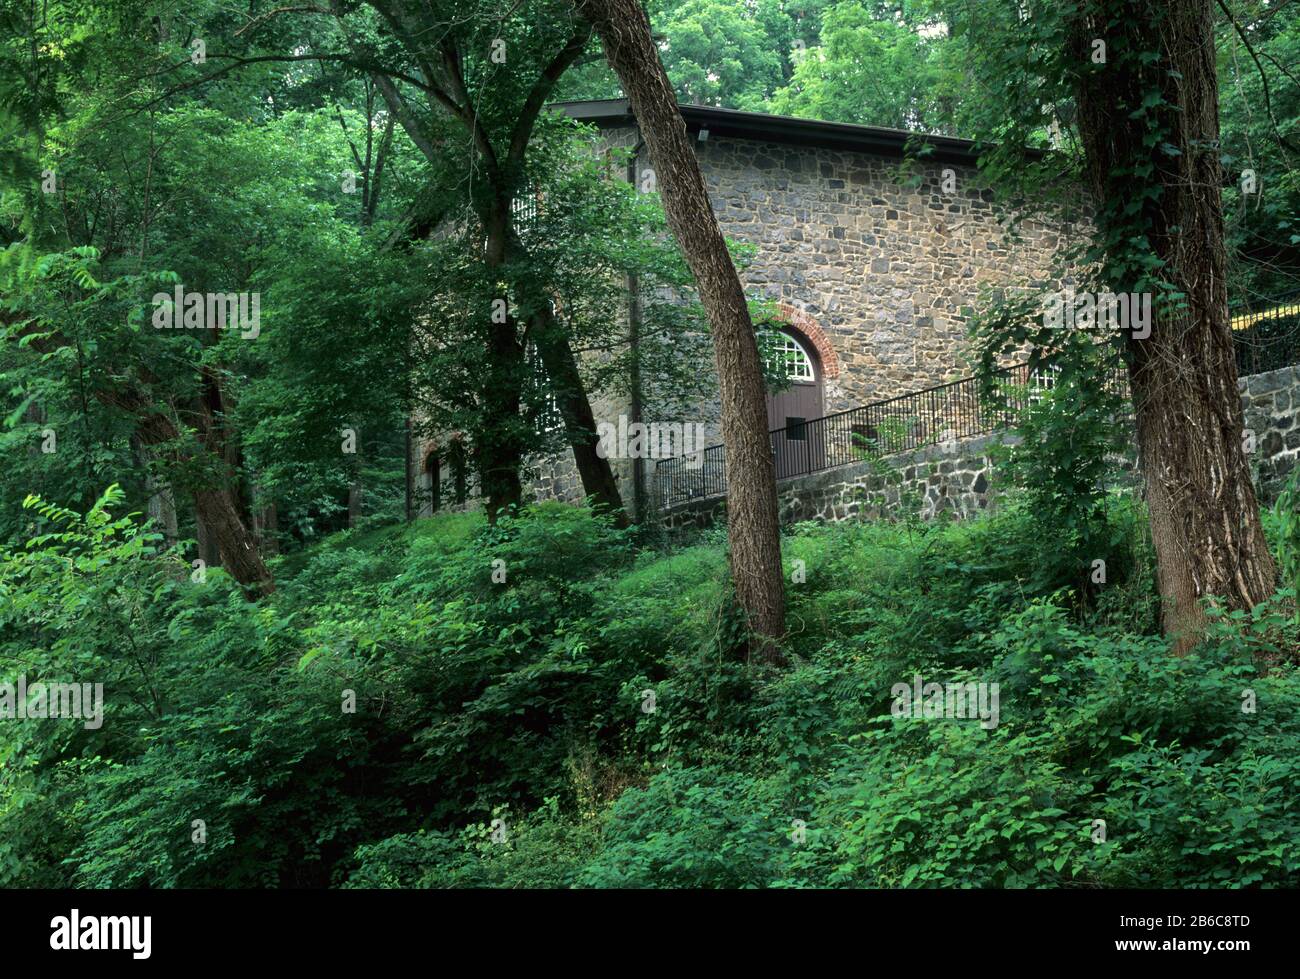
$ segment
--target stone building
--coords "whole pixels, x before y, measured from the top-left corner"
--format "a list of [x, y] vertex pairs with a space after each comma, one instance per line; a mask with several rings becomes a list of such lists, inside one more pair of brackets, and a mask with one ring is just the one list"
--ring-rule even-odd
[[[807, 120], [685, 104], [681, 107], [723, 234], [756, 250], [741, 277], [748, 293], [774, 302], [792, 384], [769, 397], [769, 426], [797, 437], [803, 422], [969, 376], [967, 329], [972, 309], [988, 288], [1054, 290], [1057, 255], [1076, 233], [1076, 224], [1065, 217], [1047, 224], [1027, 211], [1012, 233], [1004, 223], [1009, 213], [978, 172], [972, 141], [864, 126]], [[634, 150], [628, 176], [639, 181], [650, 163], [627, 99], [565, 103], [556, 108], [599, 129], [605, 144]], [[582, 495], [571, 458], [537, 460], [534, 485], [539, 498], [577, 499]], [[655, 460], [613, 460], [625, 503], [643, 510], [653, 498]], [[701, 404], [691, 418], [641, 421], [703, 423], [711, 443], [719, 441], [717, 403]], [[630, 404], [597, 399], [596, 421], [637, 420]], [[780, 474], [784, 438], [774, 436]]]

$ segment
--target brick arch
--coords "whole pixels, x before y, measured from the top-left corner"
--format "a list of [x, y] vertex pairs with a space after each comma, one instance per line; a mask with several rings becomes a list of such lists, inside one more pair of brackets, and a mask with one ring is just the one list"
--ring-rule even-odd
[[437, 441], [433, 441], [423, 443], [420, 453], [420, 461], [418, 469], [421, 474], [427, 470], [430, 457], [439, 454], [442, 448]]
[[420, 461], [419, 472], [423, 473], [426, 469], [431, 456], [440, 455], [450, 449], [455, 443], [464, 446], [463, 432], [455, 432], [444, 437], [442, 441], [436, 439], [426, 440], [421, 443], [419, 455]]
[[815, 318], [805, 312], [794, 307], [787, 303], [781, 302], [776, 305], [778, 318], [796, 329], [805, 336], [815, 349], [821, 362], [822, 369], [825, 377], [832, 379], [837, 378], [840, 372], [840, 364], [839, 359], [827, 335]]

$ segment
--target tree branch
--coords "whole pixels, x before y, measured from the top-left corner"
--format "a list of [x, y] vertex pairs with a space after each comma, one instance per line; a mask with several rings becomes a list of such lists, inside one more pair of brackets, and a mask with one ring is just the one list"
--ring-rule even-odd
[[448, 40], [444, 39], [438, 45], [453, 95], [460, 99], [463, 107], [461, 115], [462, 120], [467, 126], [480, 153], [488, 163], [490, 177], [494, 181], [499, 172], [499, 166], [495, 151], [487, 134], [480, 123], [466, 84], [460, 69], [459, 57], [455, 49]]
[[303, 6], [287, 6], [274, 9], [253, 18], [244, 26], [233, 32], [233, 37], [238, 37], [247, 32], [254, 31], [268, 21], [282, 14], [295, 13], [309, 13], [330, 14], [329, 10], [322, 7], [311, 5]]
[[513, 167], [523, 160], [537, 117], [561, 76], [583, 53], [591, 37], [593, 29], [590, 21], [580, 21], [567, 43], [546, 67], [528, 95], [512, 133], [507, 156], [508, 164]]
[[1232, 26], [1253, 60], [1260, 76], [1265, 106], [1271, 123], [1274, 134], [1279, 144], [1294, 152], [1300, 153], [1300, 147], [1296, 147], [1282, 135], [1274, 111], [1271, 98], [1269, 82], [1261, 62], [1243, 29], [1227, 6], [1225, 0], [1217, 0], [1217, 4]]

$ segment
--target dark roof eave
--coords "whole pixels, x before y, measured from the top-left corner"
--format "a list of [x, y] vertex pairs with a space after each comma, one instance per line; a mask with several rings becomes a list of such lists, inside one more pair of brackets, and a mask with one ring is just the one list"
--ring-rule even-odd
[[[711, 136], [725, 137], [839, 149], [902, 158], [909, 144], [933, 147], [924, 159], [974, 165], [981, 152], [981, 145], [972, 140], [854, 124], [838, 123], [680, 103], [679, 110], [691, 131], [707, 128]], [[602, 128], [636, 125], [636, 121], [627, 98], [555, 103], [551, 107], [579, 120], [593, 123]], [[1029, 150], [1034, 156], [1041, 155], [1040, 151]]]

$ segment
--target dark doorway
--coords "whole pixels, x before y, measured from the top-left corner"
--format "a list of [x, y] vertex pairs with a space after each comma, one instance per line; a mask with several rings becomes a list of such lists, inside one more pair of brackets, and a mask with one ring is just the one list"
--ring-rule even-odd
[[825, 436], [822, 424], [810, 424], [824, 417], [823, 380], [822, 368], [815, 349], [806, 337], [787, 327], [780, 328], [780, 351], [790, 383], [784, 390], [767, 395], [768, 418], [775, 457], [776, 478], [780, 479], [825, 468]]
[[463, 441], [458, 438], [452, 441], [448, 449], [448, 457], [451, 470], [454, 496], [454, 503], [458, 506], [465, 504], [468, 494], [468, 463], [466, 450]]
[[436, 452], [431, 452], [426, 459], [425, 468], [423, 475], [423, 488], [428, 495], [428, 506], [427, 515], [431, 515], [437, 512], [441, 507], [441, 465], [439, 457]]

